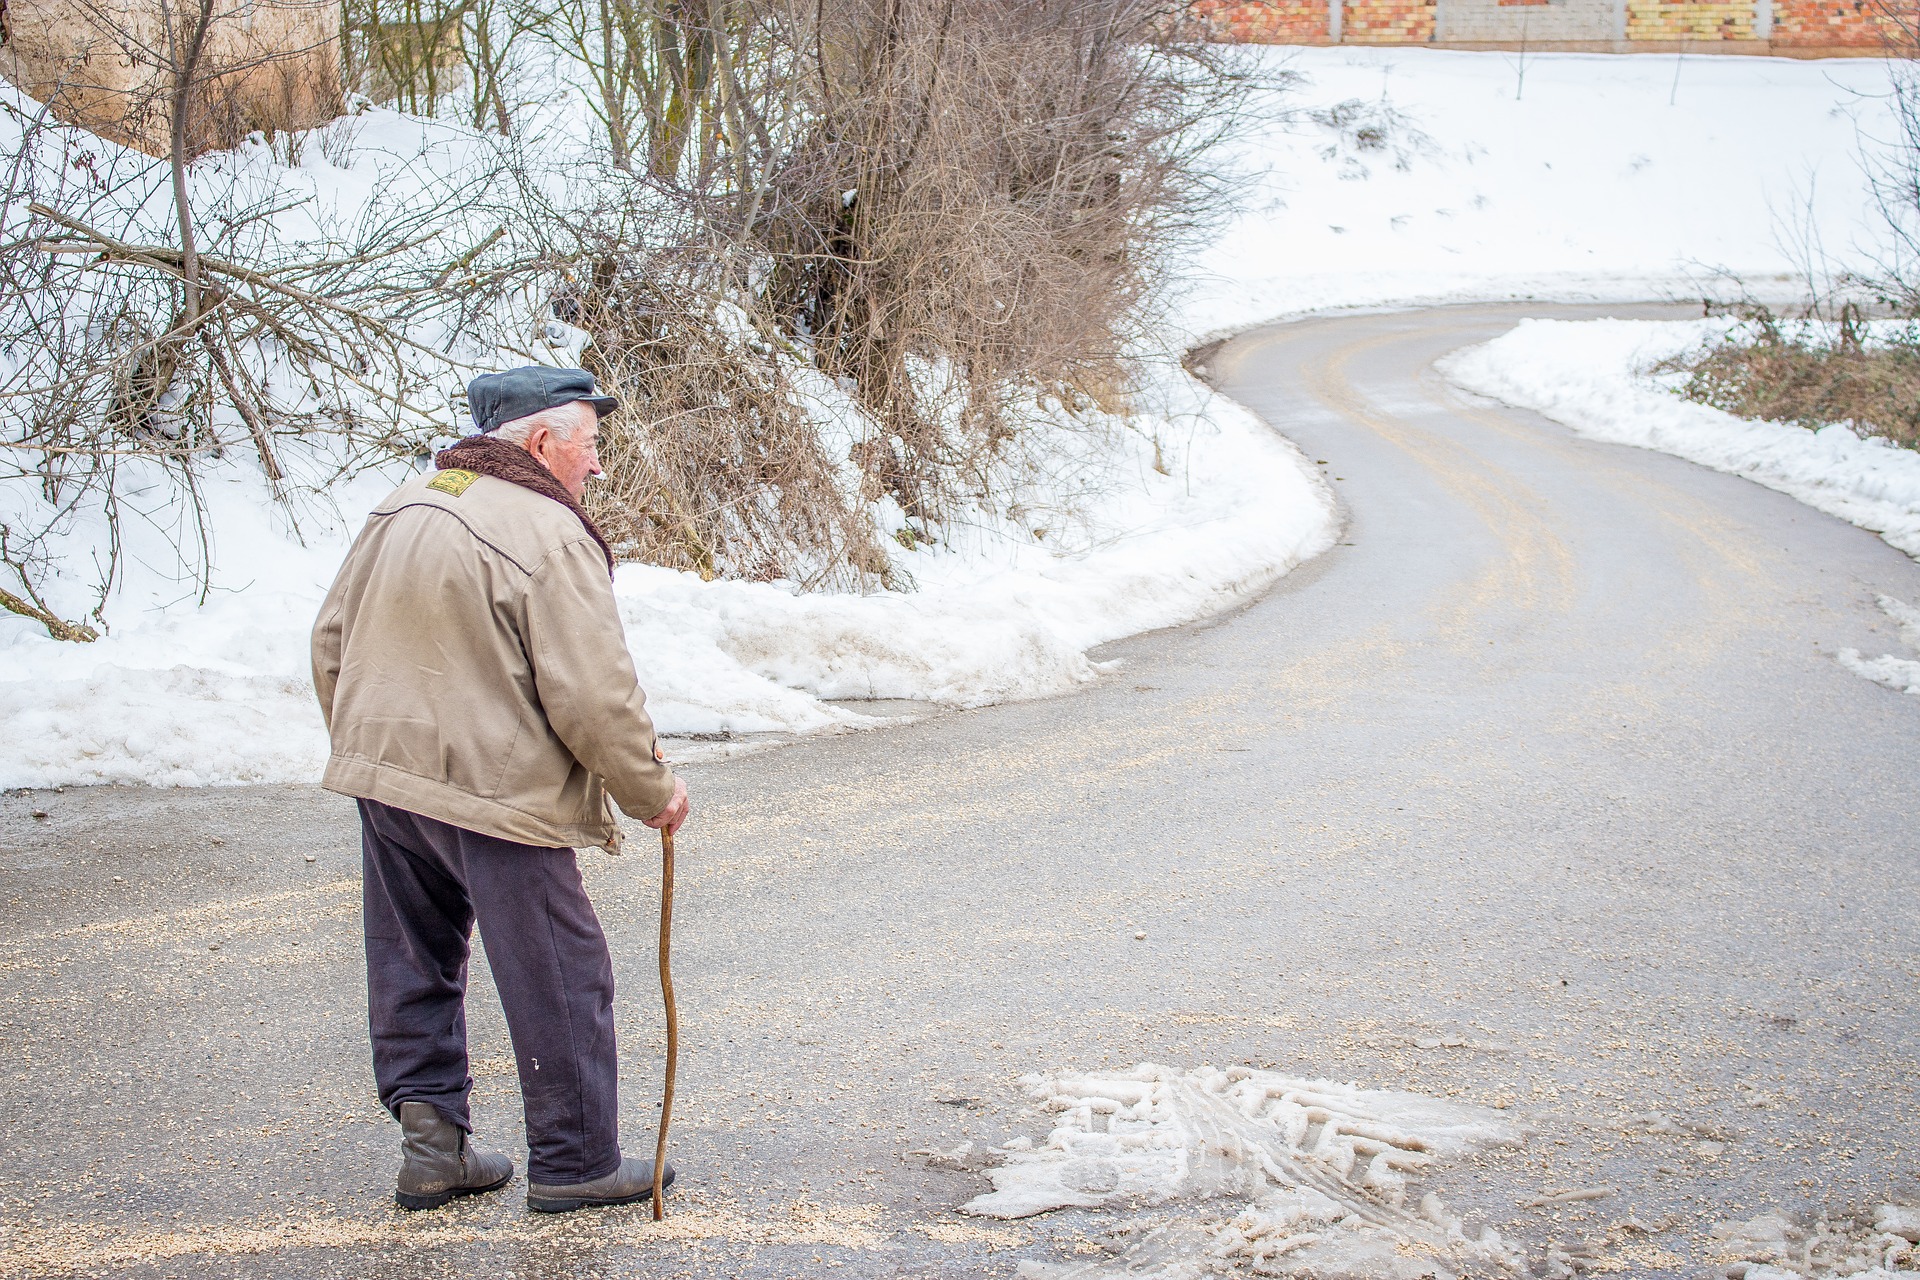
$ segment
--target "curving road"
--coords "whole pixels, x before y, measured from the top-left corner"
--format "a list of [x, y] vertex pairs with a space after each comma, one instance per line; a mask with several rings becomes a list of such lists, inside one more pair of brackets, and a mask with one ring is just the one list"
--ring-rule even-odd
[[[79, 790], [0, 797], [0, 1275], [1009, 1277], [1021, 1259], [1063, 1259], [1103, 1220], [1081, 1212], [986, 1228], [946, 1212], [985, 1183], [906, 1153], [1044, 1131], [1015, 1082], [1039, 1067], [1247, 1062], [1502, 1105], [1531, 1131], [1526, 1146], [1446, 1171], [1443, 1193], [1531, 1251], [1583, 1243], [1635, 1274], [1695, 1271], [1712, 1258], [1711, 1225], [1769, 1207], [1841, 1213], [1920, 1190], [1919, 788], [1920, 704], [1847, 674], [1833, 651], [1901, 652], [1874, 593], [1920, 599], [1920, 568], [1873, 537], [1764, 489], [1660, 455], [1588, 442], [1533, 416], [1465, 401], [1430, 371], [1436, 356], [1553, 308], [1508, 306], [1325, 318], [1253, 331], [1210, 356], [1211, 377], [1323, 463], [1348, 520], [1339, 546], [1236, 615], [1110, 647], [1122, 671], [1074, 697], [959, 714], [692, 767], [698, 817], [683, 842], [676, 967], [686, 1040], [676, 1147], [686, 1185], [664, 1230], [632, 1211], [533, 1222], [514, 1194], [406, 1220], [386, 1208], [397, 1135], [373, 1102], [361, 1029], [356, 835], [346, 802], [313, 790]], [[629, 1145], [647, 1146], [658, 1027], [652, 972], [653, 861], [587, 862], [622, 977]], [[472, 1019], [480, 1135], [512, 1150], [519, 1137], [510, 1060], [497, 1008], [483, 992]], [[1554, 1208], [1519, 1207], [1546, 1189], [1607, 1187], [1611, 1195]]]

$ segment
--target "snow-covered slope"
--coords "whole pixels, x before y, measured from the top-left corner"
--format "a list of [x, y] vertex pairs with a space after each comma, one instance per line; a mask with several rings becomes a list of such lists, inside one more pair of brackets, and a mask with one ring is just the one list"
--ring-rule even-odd
[[1264, 125], [1236, 157], [1241, 172], [1260, 174], [1247, 193], [1247, 209], [1203, 256], [1185, 321], [1202, 335], [1320, 308], [1525, 297], [1618, 300], [1698, 295], [1693, 286], [1721, 269], [1738, 273], [1757, 288], [1790, 291], [1812, 252], [1856, 263], [1880, 238], [1856, 144], [1892, 138], [1885, 63], [1871, 59], [1813, 61], [1725, 56], [1535, 54], [1343, 47], [1274, 51], [1274, 64], [1305, 77], [1305, 85], [1263, 107]]
[[[805, 732], [872, 722], [826, 699], [920, 699], [962, 706], [1061, 692], [1097, 675], [1084, 650], [1112, 638], [1190, 620], [1242, 599], [1331, 541], [1333, 511], [1323, 485], [1294, 449], [1238, 407], [1173, 374], [1134, 425], [1088, 436], [1061, 430], [1049, 444], [1057, 466], [1099, 478], [1072, 508], [1036, 520], [957, 529], [951, 545], [895, 553], [920, 590], [869, 595], [801, 594], [785, 584], [703, 582], [694, 575], [642, 565], [622, 565], [614, 583], [637, 666], [660, 728], [669, 733]], [[325, 759], [325, 736], [308, 675], [308, 629], [362, 513], [385, 495], [392, 477], [366, 476], [334, 495], [344, 515], [312, 512], [296, 542], [245, 460], [231, 461], [206, 485], [219, 585], [204, 604], [170, 571], [173, 524], [131, 528], [126, 579], [115, 595], [112, 631], [92, 645], [57, 642], [26, 620], [0, 616], [0, 787], [136, 781], [172, 785], [314, 780]], [[102, 532], [85, 524], [67, 540], [74, 555]]]

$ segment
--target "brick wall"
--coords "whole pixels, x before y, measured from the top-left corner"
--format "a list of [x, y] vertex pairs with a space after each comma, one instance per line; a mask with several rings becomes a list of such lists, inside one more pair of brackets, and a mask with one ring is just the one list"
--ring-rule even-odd
[[1774, 0], [1772, 39], [1776, 45], [1786, 47], [1881, 46], [1883, 23], [1892, 31], [1891, 21], [1881, 0]]
[[1249, 43], [1327, 43], [1329, 38], [1329, 14], [1327, 0], [1256, 0], [1250, 3], [1243, 0], [1195, 0], [1190, 11], [1206, 24], [1218, 39]]
[[[1195, 0], [1190, 9], [1221, 39], [1253, 43], [1328, 43], [1332, 32], [1328, 0]], [[1433, 39], [1436, 0], [1343, 0], [1340, 25], [1340, 42], [1390, 44], [1427, 43]]]
[[1434, 38], [1435, 0], [1345, 0], [1342, 27], [1342, 42], [1361, 44], [1409, 44], [1430, 42]]
[[1546, 42], [1610, 42], [1618, 38], [1618, 13], [1613, 0], [1444, 0], [1438, 13], [1436, 40], [1446, 42], [1507, 43], [1536, 45]]
[[1769, 0], [1625, 0], [1623, 15], [1612, 0], [1343, 0], [1338, 28], [1330, 24], [1329, 0], [1193, 0], [1191, 9], [1220, 39], [1259, 43], [1325, 44], [1334, 41], [1359, 44], [1516, 43], [1624, 51], [1637, 43], [1672, 49], [1676, 44], [1738, 42], [1741, 52], [1847, 51], [1876, 52], [1882, 48], [1883, 0], [1771, 0], [1771, 30], [1756, 9]]
[[1751, 40], [1755, 38], [1755, 5], [1749, 0], [1739, 3], [1700, 3], [1687, 0], [1628, 0], [1626, 34], [1628, 41], [1679, 41]]

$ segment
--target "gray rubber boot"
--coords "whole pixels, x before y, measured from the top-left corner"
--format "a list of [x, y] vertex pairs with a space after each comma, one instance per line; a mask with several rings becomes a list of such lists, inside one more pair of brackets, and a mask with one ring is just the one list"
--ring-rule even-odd
[[513, 1163], [506, 1156], [481, 1152], [469, 1146], [466, 1133], [428, 1102], [402, 1102], [397, 1115], [403, 1131], [402, 1149], [404, 1160], [397, 1179], [396, 1202], [408, 1211], [438, 1208], [457, 1196], [485, 1193], [504, 1187], [513, 1177]]
[[[568, 1212], [584, 1208], [627, 1204], [651, 1199], [654, 1168], [653, 1160], [628, 1157], [623, 1159], [619, 1168], [604, 1177], [585, 1183], [558, 1185], [529, 1182], [527, 1205], [532, 1211], [548, 1213]], [[676, 1175], [670, 1162], [664, 1171], [663, 1188], [672, 1184]]]

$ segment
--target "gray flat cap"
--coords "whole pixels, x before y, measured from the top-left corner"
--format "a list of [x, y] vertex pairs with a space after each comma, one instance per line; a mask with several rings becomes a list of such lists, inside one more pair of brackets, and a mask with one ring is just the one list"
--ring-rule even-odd
[[602, 418], [619, 407], [618, 398], [600, 393], [591, 374], [583, 369], [527, 366], [475, 378], [468, 386], [469, 409], [478, 431], [490, 432], [518, 418], [576, 401], [591, 403]]

